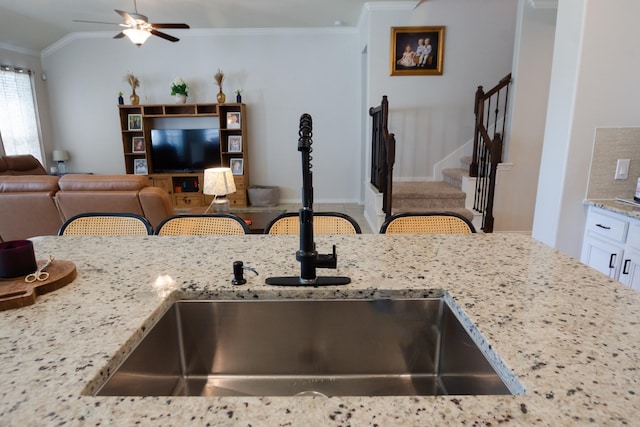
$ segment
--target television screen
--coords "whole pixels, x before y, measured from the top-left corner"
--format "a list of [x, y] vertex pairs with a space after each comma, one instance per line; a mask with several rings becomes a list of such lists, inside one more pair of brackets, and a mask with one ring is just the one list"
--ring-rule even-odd
[[221, 166], [219, 135], [219, 129], [151, 129], [151, 162], [154, 172], [195, 172], [202, 171], [207, 168]]

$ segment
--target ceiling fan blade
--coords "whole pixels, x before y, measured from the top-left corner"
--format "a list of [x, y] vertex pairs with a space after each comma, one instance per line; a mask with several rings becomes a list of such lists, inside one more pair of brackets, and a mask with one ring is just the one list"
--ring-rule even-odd
[[154, 35], [165, 39], [172, 42], [176, 42], [180, 40], [179, 39], [173, 36], [154, 30], [156, 29], [151, 29], [150, 32]]
[[182, 29], [190, 29], [189, 25], [182, 23], [152, 23], [154, 24], [149, 24], [151, 25], [155, 28], [163, 28]]
[[122, 38], [126, 36], [124, 33], [125, 32], [121, 32], [119, 33], [115, 36], [112, 38], [117, 39]]
[[122, 25], [119, 23], [115, 23], [98, 21], [80, 20], [74, 20], [71, 22], [88, 23], [106, 24], [111, 25]]
[[134, 18], [127, 12], [115, 9], [115, 12], [122, 16], [127, 23], [131, 22], [135, 22]]

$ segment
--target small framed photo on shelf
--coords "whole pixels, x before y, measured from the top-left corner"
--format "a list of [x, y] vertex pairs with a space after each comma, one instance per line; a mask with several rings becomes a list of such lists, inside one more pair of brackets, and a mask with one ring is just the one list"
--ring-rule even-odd
[[134, 174], [139, 175], [144, 175], [148, 174], [147, 163], [146, 159], [134, 159]]
[[243, 175], [243, 159], [241, 158], [233, 158], [231, 159], [230, 160], [230, 167], [234, 175]]
[[128, 117], [128, 130], [133, 131], [138, 131], [142, 130], [142, 115], [140, 114], [129, 114]]
[[132, 138], [132, 147], [131, 152], [134, 153], [145, 153], [145, 146], [144, 137], [138, 136]]
[[227, 115], [227, 128], [230, 129], [240, 129], [241, 125], [241, 123], [240, 112], [228, 112]]
[[233, 153], [241, 153], [242, 151], [242, 136], [240, 135], [229, 135], [228, 138], [228, 152]]

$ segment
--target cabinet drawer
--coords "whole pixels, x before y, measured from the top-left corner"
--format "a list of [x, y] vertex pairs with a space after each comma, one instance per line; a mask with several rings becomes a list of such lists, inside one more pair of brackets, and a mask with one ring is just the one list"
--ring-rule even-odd
[[175, 195], [175, 207], [196, 207], [201, 205], [201, 196], [197, 195], [189, 195], [182, 194], [178, 195]]
[[591, 232], [600, 236], [603, 236], [618, 242], [625, 242], [626, 239], [629, 222], [623, 219], [605, 215], [595, 211], [591, 211], [588, 216], [587, 219], [586, 229]]

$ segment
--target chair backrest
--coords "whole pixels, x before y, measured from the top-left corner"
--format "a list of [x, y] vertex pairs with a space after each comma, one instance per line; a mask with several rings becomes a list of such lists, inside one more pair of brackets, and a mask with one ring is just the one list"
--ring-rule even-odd
[[[358, 223], [352, 218], [345, 214], [334, 212], [314, 212], [313, 225], [314, 234], [361, 234], [361, 229]], [[280, 215], [270, 222], [266, 227], [264, 233], [267, 234], [299, 234], [300, 230], [299, 214], [294, 212], [289, 212]]]
[[91, 236], [119, 236], [148, 235], [152, 234], [152, 229], [151, 225], [147, 219], [139, 215], [127, 213], [82, 213], [74, 216], [68, 219], [61, 227], [58, 234], [60, 236], [80, 235]]
[[381, 225], [380, 234], [402, 233], [405, 234], [437, 234], [476, 233], [475, 227], [469, 220], [461, 215], [451, 212], [429, 212], [425, 213], [402, 213], [391, 216]]
[[155, 232], [156, 235], [237, 235], [248, 234], [250, 231], [245, 221], [235, 215], [218, 213], [202, 215], [191, 214], [175, 215], [168, 218], [160, 223]]

